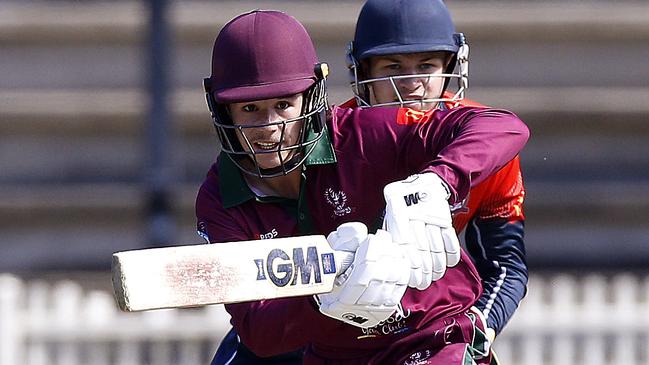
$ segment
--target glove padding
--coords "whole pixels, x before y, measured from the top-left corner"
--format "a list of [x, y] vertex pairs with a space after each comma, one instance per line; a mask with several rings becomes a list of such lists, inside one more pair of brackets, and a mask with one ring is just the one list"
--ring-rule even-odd
[[401, 245], [410, 261], [411, 269], [409, 286], [422, 290], [428, 288], [432, 282], [441, 279], [445, 273], [447, 267], [454, 267], [460, 261], [460, 244], [456, 233], [453, 227], [448, 199], [450, 195], [444, 182], [435, 173], [425, 173], [411, 176], [404, 180], [391, 183], [385, 186], [384, 195], [386, 202], [386, 212], [383, 228], [390, 232], [395, 242]]
[[375, 234], [367, 234], [367, 229], [363, 223], [347, 223], [340, 226], [336, 232], [332, 232], [327, 238], [333, 249], [347, 251], [356, 251], [354, 260], [350, 268], [341, 275], [330, 293], [320, 294], [315, 297], [318, 303], [320, 312], [327, 316], [357, 327], [366, 328], [374, 327], [391, 316], [395, 311], [400, 310], [400, 302], [405, 292], [410, 274], [410, 266], [400, 247], [392, 241], [392, 238], [388, 232], [380, 230]]

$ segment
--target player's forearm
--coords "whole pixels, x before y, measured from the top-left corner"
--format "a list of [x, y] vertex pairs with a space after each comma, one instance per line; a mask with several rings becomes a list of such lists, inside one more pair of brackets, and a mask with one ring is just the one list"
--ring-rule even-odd
[[520, 302], [526, 293], [528, 274], [523, 240], [524, 230], [524, 221], [474, 220], [468, 226], [466, 232], [466, 243], [482, 279], [484, 290], [476, 305], [486, 316], [488, 326], [498, 334], [512, 317]]
[[306, 297], [287, 298], [225, 305], [226, 309], [232, 316], [231, 323], [236, 330], [242, 342], [253, 352], [258, 356], [263, 357], [273, 356], [302, 348], [308, 344], [313, 338], [314, 331], [322, 331], [320, 327], [316, 325], [323, 317], [314, 306], [312, 297]]
[[476, 305], [485, 315], [488, 327], [494, 329], [496, 336], [500, 333], [512, 317], [525, 294], [527, 282], [527, 276], [511, 268], [500, 267], [504, 269], [502, 272], [504, 279], [502, 283], [490, 281], [483, 284], [485, 290]]
[[447, 146], [440, 151], [436, 158], [425, 171], [435, 172], [449, 185], [451, 192], [451, 204], [463, 200], [467, 195], [470, 188], [475, 186], [504, 166], [515, 157], [525, 145], [529, 137], [529, 129], [517, 116], [510, 112], [502, 110], [486, 109], [473, 109], [461, 108], [455, 112], [465, 114], [455, 118], [447, 118], [450, 123], [444, 127], [452, 129], [444, 133], [453, 139]]

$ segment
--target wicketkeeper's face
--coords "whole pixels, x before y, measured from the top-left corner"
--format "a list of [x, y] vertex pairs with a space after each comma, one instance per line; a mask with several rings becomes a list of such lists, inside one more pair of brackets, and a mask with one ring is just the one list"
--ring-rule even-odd
[[425, 99], [434, 99], [439, 98], [442, 92], [445, 79], [442, 75], [448, 64], [450, 58], [446, 52], [427, 52], [423, 53], [399, 54], [371, 57], [369, 61], [369, 79], [381, 79], [368, 84], [371, 94], [371, 104], [379, 104], [406, 101], [421, 101], [417, 103], [408, 103], [407, 106], [419, 110], [427, 110], [436, 107], [436, 103], [426, 102]]
[[234, 126], [242, 127], [236, 130], [238, 140], [246, 152], [253, 152], [260, 168], [269, 169], [281, 166], [286, 161], [298, 150], [290, 146], [296, 146], [301, 139], [304, 121], [301, 117], [303, 98], [301, 93], [292, 96], [247, 102], [233, 103], [228, 106]]

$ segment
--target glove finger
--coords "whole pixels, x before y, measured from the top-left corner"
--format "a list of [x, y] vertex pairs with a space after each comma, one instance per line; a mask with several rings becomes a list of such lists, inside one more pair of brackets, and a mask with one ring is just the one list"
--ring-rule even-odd
[[416, 249], [415, 245], [404, 245], [403, 248], [408, 258], [409, 272], [409, 286], [417, 288], [423, 280], [423, 271], [421, 267], [421, 255], [420, 251]]
[[392, 302], [396, 304], [400, 303], [403, 296], [408, 287], [409, 275], [410, 270], [409, 266], [408, 261], [405, 257], [401, 257], [394, 260], [392, 264], [394, 268], [394, 272], [398, 274], [395, 281], [393, 281], [394, 284], [392, 293], [391, 294]]
[[413, 220], [411, 223], [411, 230], [415, 239], [415, 245], [418, 252], [417, 255], [417, 259], [420, 264], [421, 270], [425, 273], [432, 273], [432, 260], [430, 252], [430, 245], [429, 241], [430, 239], [427, 227], [429, 227], [423, 221]]
[[412, 240], [409, 230], [409, 223], [408, 214], [402, 211], [398, 208], [398, 204], [394, 204], [388, 203], [386, 206], [386, 212], [384, 220], [384, 229], [391, 234], [393, 241], [398, 243], [411, 242]]
[[446, 256], [447, 260], [446, 265], [449, 267], [453, 267], [459, 263], [461, 256], [461, 252], [459, 240], [455, 231], [453, 227], [448, 228], [442, 228], [441, 232], [444, 242], [446, 252]]
[[393, 282], [388, 285], [384, 284], [383, 289], [381, 293], [381, 302], [382, 306], [388, 307], [393, 306], [399, 303], [402, 297], [394, 295], [399, 293], [396, 289], [396, 287]]
[[408, 286], [411, 274], [409, 273], [412, 271], [410, 267], [410, 263], [408, 259], [404, 257], [398, 259], [393, 262], [394, 271], [397, 273], [398, 277], [395, 282], [399, 285], [403, 285]]
[[367, 238], [368, 232], [367, 226], [363, 223], [359, 222], [349, 222], [340, 225], [337, 229], [338, 234], [339, 238], [356, 244], [357, 247], [361, 242]]
[[376, 307], [388, 307], [399, 303], [403, 294], [400, 296], [395, 296], [395, 293], [399, 295], [400, 291], [395, 291], [395, 287], [394, 283], [386, 282], [379, 282], [377, 281], [372, 283], [365, 291], [359, 300], [358, 304]]
[[426, 225], [427, 234], [429, 239], [430, 247], [430, 255], [432, 258], [433, 263], [432, 264], [432, 281], [435, 281], [441, 279], [445, 273], [446, 269], [446, 254], [441, 231], [439, 227], [432, 225]]
[[411, 282], [412, 286], [421, 290], [426, 289], [432, 283], [433, 269], [433, 256], [430, 251], [430, 245], [428, 241], [429, 239], [427, 231], [427, 226], [423, 221], [417, 220], [413, 220], [411, 223], [411, 230], [416, 241], [413, 246], [417, 248], [414, 254], [419, 267], [416, 276], [416, 282]]
[[356, 304], [366, 290], [366, 285], [362, 285], [356, 284], [350, 279], [347, 284], [342, 286], [338, 299], [340, 303], [348, 305], [352, 305]]
[[403, 257], [403, 254], [396, 244], [392, 242], [390, 234], [386, 231], [378, 230], [376, 234], [369, 234], [366, 240], [360, 244], [354, 259], [354, 267], [347, 281], [361, 285], [369, 285], [372, 280], [383, 279], [389, 276], [392, 269], [391, 265], [385, 263], [390, 262], [399, 257]]
[[371, 281], [360, 296], [356, 304], [360, 305], [379, 306], [383, 305], [384, 293], [383, 294], [384, 288], [383, 283], [379, 281]]
[[391, 302], [394, 304], [398, 304], [402, 301], [401, 300], [405, 294], [406, 289], [407, 290], [408, 286], [404, 284], [398, 284], [393, 287], [393, 290], [391, 296]]
[[367, 228], [364, 223], [356, 222], [349, 222], [341, 225], [327, 236], [327, 241], [333, 249], [351, 252], [355, 252], [361, 242], [365, 240], [367, 236]]
[[332, 231], [327, 235], [326, 239], [330, 246], [334, 249], [338, 249], [337, 244], [338, 246], [338, 242], [340, 242], [340, 239], [337, 231]]

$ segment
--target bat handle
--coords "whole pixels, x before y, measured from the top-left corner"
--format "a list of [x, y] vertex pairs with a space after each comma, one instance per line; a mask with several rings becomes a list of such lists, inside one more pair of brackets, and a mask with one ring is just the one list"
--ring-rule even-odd
[[352, 264], [354, 260], [355, 254], [354, 252], [342, 251], [334, 251], [334, 255], [336, 266], [339, 270], [336, 270], [338, 276], [346, 272], [347, 270]]

